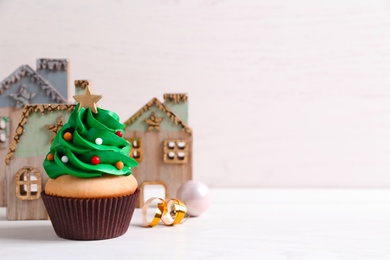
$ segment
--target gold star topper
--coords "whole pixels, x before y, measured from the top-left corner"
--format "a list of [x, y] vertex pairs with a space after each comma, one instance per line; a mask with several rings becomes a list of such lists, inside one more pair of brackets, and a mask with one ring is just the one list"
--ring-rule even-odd
[[79, 102], [79, 111], [81, 107], [86, 108], [90, 108], [93, 113], [97, 113], [97, 107], [96, 103], [103, 97], [100, 95], [92, 95], [89, 86], [90, 82], [89, 81], [85, 81], [86, 88], [84, 94], [75, 96], [73, 96], [74, 99]]

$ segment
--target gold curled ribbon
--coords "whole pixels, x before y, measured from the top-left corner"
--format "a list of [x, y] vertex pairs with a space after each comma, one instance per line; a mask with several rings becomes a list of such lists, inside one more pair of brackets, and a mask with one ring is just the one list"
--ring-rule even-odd
[[163, 215], [161, 219], [164, 224], [170, 226], [181, 223], [185, 216], [186, 216], [187, 208], [185, 204], [181, 201], [173, 198], [174, 199], [169, 199], [167, 203], [167, 210], [166, 214]]
[[[145, 202], [142, 208], [142, 216], [143, 224], [148, 227], [152, 227], [156, 225], [161, 221], [167, 226], [171, 226], [185, 222], [189, 217], [187, 213], [187, 208], [184, 202], [174, 198], [167, 201], [156, 197], [152, 197]], [[160, 200], [160, 203], [158, 203], [155, 215], [153, 219], [150, 223], [147, 220], [147, 212], [150, 205], [154, 200]]]
[[[152, 227], [156, 225], [160, 222], [162, 216], [166, 214], [167, 209], [167, 205], [165, 201], [165, 200], [162, 199], [157, 197], [152, 197], [145, 202], [142, 208], [142, 220], [144, 225], [148, 227]], [[154, 200], [160, 200], [160, 203], [157, 204], [156, 212], [153, 219], [150, 223], [147, 220], [147, 212], [150, 205]]]

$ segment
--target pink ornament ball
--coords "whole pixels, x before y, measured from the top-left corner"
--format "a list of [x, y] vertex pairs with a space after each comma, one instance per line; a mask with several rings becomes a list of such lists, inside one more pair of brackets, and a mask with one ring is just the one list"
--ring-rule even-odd
[[210, 196], [209, 189], [204, 183], [192, 180], [191, 180], [182, 184], [177, 191], [177, 198], [185, 203], [187, 207], [187, 213], [192, 217], [199, 216], [207, 210], [210, 204]]

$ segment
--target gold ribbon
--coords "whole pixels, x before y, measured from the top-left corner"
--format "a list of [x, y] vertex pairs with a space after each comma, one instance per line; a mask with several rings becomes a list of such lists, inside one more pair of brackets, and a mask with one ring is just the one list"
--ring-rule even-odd
[[[167, 226], [171, 226], [182, 223], [190, 217], [187, 213], [187, 208], [184, 202], [174, 198], [170, 199], [166, 201], [160, 198], [152, 197], [145, 202], [142, 208], [142, 217], [144, 225], [148, 227], [152, 227], [156, 225], [161, 221]], [[150, 204], [155, 200], [160, 200], [160, 203], [157, 204], [156, 212], [153, 220], [149, 223], [147, 220], [147, 214]]]
[[181, 201], [177, 199], [169, 199], [167, 203], [167, 209], [168, 209], [167, 213], [163, 215], [161, 219], [162, 221], [165, 225], [172, 226], [181, 222], [185, 216], [187, 211], [187, 208], [185, 204]]
[[[161, 217], [166, 214], [167, 209], [167, 205], [165, 201], [163, 199], [155, 197], [152, 197], [146, 201], [142, 208], [142, 220], [144, 225], [148, 227], [152, 227], [156, 225], [160, 222]], [[154, 200], [160, 200], [161, 202], [157, 204], [156, 212], [154, 217], [152, 221], [149, 223], [148, 224], [147, 217], [147, 212], [150, 205]]]

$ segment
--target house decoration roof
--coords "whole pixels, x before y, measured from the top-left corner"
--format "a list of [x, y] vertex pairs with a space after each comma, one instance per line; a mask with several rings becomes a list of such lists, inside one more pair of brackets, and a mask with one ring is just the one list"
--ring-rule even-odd
[[166, 106], [162, 103], [156, 98], [154, 98], [146, 104], [131, 117], [126, 121], [124, 122], [125, 126], [126, 127], [131, 125], [144, 113], [154, 106], [157, 107], [160, 111], [164, 112], [171, 121], [176, 125], [178, 125], [182, 127], [183, 131], [184, 131], [191, 135], [192, 131], [190, 127], [182, 120], [177, 116]]
[[13, 138], [9, 146], [8, 152], [5, 159], [6, 164], [8, 165], [14, 154], [17, 148], [17, 146], [24, 132], [24, 127], [28, 121], [29, 116], [33, 113], [37, 113], [39, 112], [44, 115], [45, 114], [56, 111], [62, 111], [67, 110], [65, 111], [71, 112], [75, 108], [75, 104], [30, 104], [25, 106], [22, 112], [21, 119], [17, 127]]
[[66, 71], [67, 70], [68, 62], [66, 59], [38, 59], [37, 62], [37, 70], [46, 69], [51, 71], [58, 70]]
[[66, 103], [67, 101], [51, 84], [36, 72], [28, 65], [22, 65], [17, 69], [10, 75], [0, 82], [0, 95], [2, 95], [6, 90], [10, 88], [11, 85], [16, 83], [22, 79], [20, 78], [26, 77], [30, 77], [32, 81], [39, 85], [46, 94], [48, 96], [55, 102], [60, 103]]

